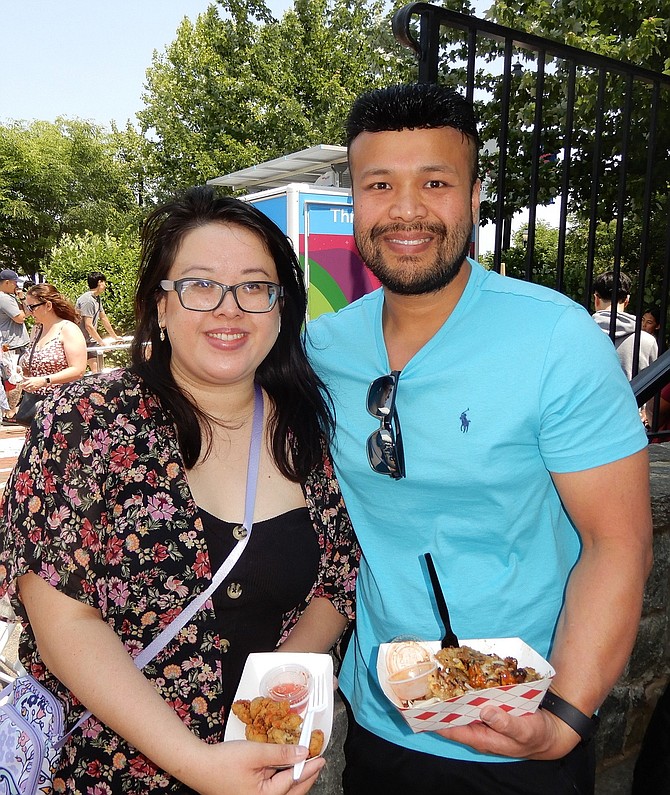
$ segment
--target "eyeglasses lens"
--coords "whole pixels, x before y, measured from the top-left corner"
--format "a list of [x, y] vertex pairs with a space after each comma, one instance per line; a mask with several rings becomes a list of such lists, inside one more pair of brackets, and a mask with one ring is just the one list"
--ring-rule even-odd
[[[182, 280], [178, 287], [181, 301], [184, 308], [196, 311], [209, 311], [217, 308], [221, 303], [224, 296], [224, 286], [219, 283], [207, 280]], [[244, 312], [261, 313], [270, 311], [276, 302], [280, 291], [277, 286], [271, 283], [259, 282], [246, 282], [227, 288], [232, 291], [238, 306]]]
[[374, 380], [369, 387], [367, 398], [367, 409], [370, 414], [380, 420], [380, 428], [371, 434], [367, 441], [367, 453], [370, 466], [375, 472], [397, 479], [405, 477], [404, 451], [398, 415], [395, 406], [395, 401], [399, 370]]

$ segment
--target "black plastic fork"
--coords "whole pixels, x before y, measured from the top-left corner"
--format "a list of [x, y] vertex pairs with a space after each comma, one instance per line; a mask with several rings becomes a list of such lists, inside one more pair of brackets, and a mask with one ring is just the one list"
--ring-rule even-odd
[[438, 611], [445, 628], [445, 633], [441, 641], [441, 648], [459, 647], [459, 641], [452, 628], [448, 609], [444, 595], [440, 584], [432, 557], [430, 553], [425, 553], [425, 558], [429, 574], [436, 600]]

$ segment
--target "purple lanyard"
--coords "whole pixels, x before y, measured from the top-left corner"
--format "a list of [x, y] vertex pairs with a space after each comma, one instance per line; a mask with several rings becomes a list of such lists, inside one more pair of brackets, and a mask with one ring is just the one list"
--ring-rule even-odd
[[[247, 533], [238, 542], [214, 575], [208, 588], [193, 599], [161, 633], [133, 659], [134, 664], [141, 669], [157, 655], [196, 614], [228, 575], [241, 556], [251, 536], [258, 478], [261, 445], [263, 433], [263, 394], [259, 385], [255, 384], [254, 412], [248, 462], [244, 519], [243, 526]], [[89, 718], [92, 712], [86, 711], [75, 725], [55, 746], [60, 748], [74, 731]]]

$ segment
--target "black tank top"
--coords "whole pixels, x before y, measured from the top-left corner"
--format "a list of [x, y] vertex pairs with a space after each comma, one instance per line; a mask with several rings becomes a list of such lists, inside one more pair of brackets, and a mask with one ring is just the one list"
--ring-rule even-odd
[[[250, 540], [239, 561], [213, 595], [216, 622], [215, 627], [220, 636], [224, 701], [227, 715], [234, 697], [248, 653], [274, 650], [280, 637], [283, 615], [301, 603], [309, 593], [317, 577], [320, 555], [318, 538], [306, 506], [254, 524]], [[210, 557], [212, 572], [216, 571], [237, 542], [235, 524], [223, 521], [199, 508]]]

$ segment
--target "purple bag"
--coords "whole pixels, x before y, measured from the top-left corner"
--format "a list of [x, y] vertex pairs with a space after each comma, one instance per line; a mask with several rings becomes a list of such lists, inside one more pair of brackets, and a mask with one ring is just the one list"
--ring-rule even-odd
[[15, 680], [0, 692], [0, 791], [20, 795], [39, 795], [52, 792], [52, 778], [61, 754], [64, 722], [61, 701], [29, 675], [24, 675]]

